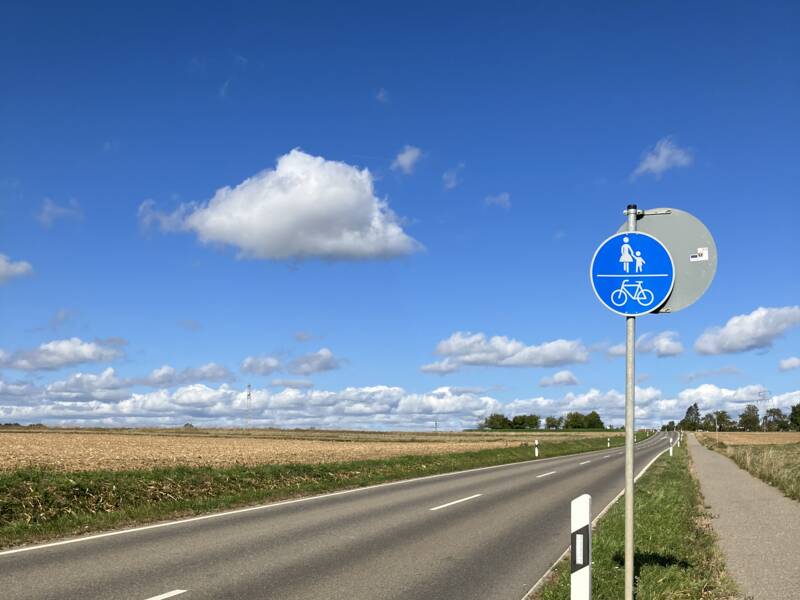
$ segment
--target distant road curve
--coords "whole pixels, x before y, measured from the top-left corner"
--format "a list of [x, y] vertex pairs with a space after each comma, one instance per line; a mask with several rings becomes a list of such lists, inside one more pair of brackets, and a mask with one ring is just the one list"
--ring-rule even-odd
[[[0, 552], [0, 589], [5, 600], [124, 599], [152, 600], [171, 599], [369, 599], [497, 599], [520, 600], [561, 554], [569, 541], [569, 501], [582, 493], [592, 494], [595, 515], [624, 488], [624, 449], [615, 448], [576, 455], [496, 466], [391, 483], [63, 541]], [[659, 433], [636, 446], [637, 473], [667, 447], [667, 434]]]

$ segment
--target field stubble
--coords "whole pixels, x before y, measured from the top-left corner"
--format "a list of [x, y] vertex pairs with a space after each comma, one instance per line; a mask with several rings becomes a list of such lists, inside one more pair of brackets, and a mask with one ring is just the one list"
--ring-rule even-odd
[[384, 433], [311, 430], [294, 432], [278, 430], [201, 430], [194, 432], [146, 430], [112, 431], [51, 430], [32, 432], [10, 431], [0, 432], [0, 471], [34, 467], [68, 471], [144, 469], [175, 466], [210, 467], [245, 466], [300, 463], [309, 464], [388, 458], [409, 455], [433, 455], [506, 448], [540, 440], [541, 446], [549, 442], [620, 434], [600, 432], [549, 433], [545, 432], [392, 433]]

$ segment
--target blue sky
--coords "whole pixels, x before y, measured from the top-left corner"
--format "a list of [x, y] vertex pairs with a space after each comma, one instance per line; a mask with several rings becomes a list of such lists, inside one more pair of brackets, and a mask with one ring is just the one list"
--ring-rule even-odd
[[797, 3], [687, 3], [668, 6], [504, 3], [335, 4], [310, 2], [268, 6], [161, 3], [132, 5], [5, 3], [0, 20], [0, 255], [0, 377], [0, 421], [105, 424], [242, 424], [246, 384], [254, 386], [252, 420], [262, 425], [395, 428], [462, 427], [493, 410], [547, 414], [596, 409], [611, 422], [620, 422], [624, 367], [612, 348], [624, 338], [624, 321], [599, 305], [587, 281], [588, 263], [596, 246], [622, 224], [625, 205], [681, 208], [699, 217], [713, 233], [720, 253], [716, 280], [701, 301], [679, 313], [639, 318], [640, 424], [681, 417], [690, 402], [734, 412], [766, 391], [781, 408], [800, 402], [800, 279], [797, 267], [800, 103]]

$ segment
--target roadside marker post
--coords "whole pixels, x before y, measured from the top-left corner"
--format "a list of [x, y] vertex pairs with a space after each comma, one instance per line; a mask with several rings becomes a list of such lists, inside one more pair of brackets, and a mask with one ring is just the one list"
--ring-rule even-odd
[[570, 577], [570, 600], [591, 600], [591, 496], [586, 493], [571, 501], [571, 512]]
[[535, 452], [535, 458], [538, 458], [539, 456], [539, 441], [537, 438], [535, 441], [534, 454]]
[[633, 600], [634, 582], [634, 533], [635, 345], [636, 317], [652, 313], [671, 313], [691, 305], [705, 293], [715, 274], [717, 263], [716, 245], [706, 226], [690, 214], [677, 209], [665, 208], [642, 211], [633, 203], [624, 211], [627, 219], [617, 232], [598, 246], [590, 263], [590, 281], [596, 297], [607, 309], [626, 318], [625, 449], [625, 600]]
[[610, 448], [610, 438], [611, 437], [607, 438], [607, 447]]

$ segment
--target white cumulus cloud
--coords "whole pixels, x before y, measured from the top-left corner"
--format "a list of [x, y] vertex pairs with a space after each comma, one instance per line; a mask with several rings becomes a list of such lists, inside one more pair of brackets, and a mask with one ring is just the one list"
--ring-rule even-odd
[[12, 278], [24, 276], [31, 274], [33, 269], [30, 263], [25, 261], [12, 261], [6, 254], [0, 254], [0, 284], [4, 283]]
[[437, 343], [436, 353], [446, 358], [437, 362], [422, 366], [422, 372], [445, 374], [458, 370], [462, 366], [534, 367], [547, 367], [586, 362], [588, 358], [588, 350], [580, 341], [560, 339], [536, 345], [528, 345], [505, 336], [494, 336], [489, 338], [483, 333], [459, 332]]
[[336, 369], [340, 367], [340, 362], [328, 348], [321, 348], [319, 351], [301, 356], [291, 361], [288, 366], [288, 371], [293, 374], [298, 375], [307, 375]]
[[786, 371], [800, 368], [800, 357], [790, 357], [779, 361], [779, 370]]
[[248, 356], [243, 361], [240, 368], [244, 372], [261, 375], [268, 375], [281, 369], [281, 363], [277, 358], [270, 356], [259, 356], [261, 357]]
[[672, 331], [665, 331], [656, 334], [652, 333], [647, 333], [640, 336], [636, 343], [636, 349], [641, 352], [648, 353], [654, 352], [659, 357], [667, 357], [680, 355], [684, 351], [684, 347], [680, 341], [678, 332]]
[[546, 376], [540, 379], [539, 385], [544, 387], [557, 386], [564, 386], [577, 385], [578, 381], [574, 374], [568, 370], [561, 370], [550, 376]]
[[705, 331], [696, 341], [694, 347], [697, 353], [711, 355], [742, 352], [754, 349], [770, 347], [775, 339], [791, 328], [800, 325], [800, 306], [785, 306], [787, 307], [770, 308], [760, 307], [748, 314], [735, 316], [728, 320], [724, 326], [711, 328]]
[[163, 213], [155, 210], [153, 200], [146, 200], [139, 207], [139, 221], [145, 227], [157, 225], [164, 231], [193, 231], [203, 243], [226, 244], [239, 249], [239, 257], [276, 260], [318, 258], [334, 260], [389, 258], [412, 253], [422, 246], [404, 232], [397, 217], [385, 201], [375, 195], [372, 174], [366, 169], [361, 170], [344, 162], [332, 161], [295, 149], [278, 159], [275, 169], [267, 169], [234, 187], [220, 188], [208, 202], [183, 204], [172, 213]]
[[654, 147], [645, 153], [640, 163], [632, 174], [630, 179], [635, 179], [640, 176], [649, 173], [660, 179], [661, 175], [668, 170], [678, 167], [685, 167], [691, 165], [693, 161], [693, 156], [688, 150], [681, 148], [674, 143], [671, 138], [667, 137], [658, 141]]
[[146, 377], [132, 381], [132, 383], [157, 387], [170, 387], [183, 384], [195, 383], [201, 381], [231, 381], [235, 380], [234, 374], [224, 366], [212, 362], [198, 367], [191, 367], [180, 370], [180, 371], [169, 365], [164, 365], [154, 370]]
[[408, 175], [413, 173], [415, 166], [422, 156], [422, 153], [420, 148], [410, 145], [405, 145], [402, 151], [400, 151], [390, 166], [392, 170], [399, 170]]
[[0, 366], [10, 368], [29, 371], [44, 370], [54, 370], [83, 363], [102, 362], [115, 359], [123, 355], [120, 346], [125, 345], [125, 341], [116, 339], [87, 342], [75, 337], [51, 341], [32, 349], [19, 350], [9, 354], [0, 350]]

